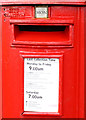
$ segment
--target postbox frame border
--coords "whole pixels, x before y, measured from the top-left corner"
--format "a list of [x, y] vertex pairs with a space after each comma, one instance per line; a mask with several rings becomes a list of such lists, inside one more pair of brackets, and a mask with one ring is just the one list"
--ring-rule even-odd
[[[39, 116], [43, 116], [50, 117], [48, 116], [55, 117], [62, 116], [62, 84], [63, 74], [62, 76], [63, 70], [63, 53], [52, 53], [54, 54], [50, 53], [40, 53], [42, 54], [38, 53], [33, 54], [35, 53], [23, 52], [22, 53], [20, 52], [23, 59], [23, 71], [24, 69], [24, 58], [59, 58], [59, 111], [58, 109], [59, 112], [58, 113], [56, 112], [51, 113], [53, 112], [27, 112], [23, 111], [21, 114], [21, 115], [26, 116], [35, 116], [33, 117], [37, 116], [41, 117]], [[24, 95], [23, 97], [23, 107], [24, 105]], [[24, 82], [24, 74], [23, 75], [23, 84]], [[24, 73], [24, 71], [22, 72]], [[24, 111], [24, 108], [23, 109]]]
[[[32, 112], [26, 111], [28, 112], [24, 111], [20, 114], [23, 116], [31, 116], [29, 117], [35, 116], [33, 117], [38, 116], [36, 117], [40, 116], [39, 117], [43, 116], [48, 117], [55, 117], [62, 116], [62, 84], [63, 74], [62, 76], [63, 70], [63, 53], [52, 53], [54, 54], [50, 53], [48, 53], [44, 52], [46, 53], [40, 53], [42, 54], [38, 53], [33, 54], [35, 53], [24, 52], [20, 52], [22, 58], [23, 64], [22, 62], [23, 66], [23, 74], [24, 72], [24, 58], [59, 58], [59, 102], [58, 106], [59, 104], [58, 111], [59, 112]], [[24, 95], [23, 96], [23, 111], [24, 109]], [[24, 84], [24, 73], [23, 75], [23, 86]], [[24, 91], [22, 92], [24, 93]]]

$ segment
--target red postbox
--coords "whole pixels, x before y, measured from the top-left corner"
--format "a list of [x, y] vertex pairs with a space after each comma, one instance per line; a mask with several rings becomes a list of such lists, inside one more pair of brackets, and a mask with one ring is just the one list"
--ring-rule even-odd
[[85, 14], [86, 10], [85, 6], [86, 4], [84, 0], [70, 0], [70, 2], [67, 0], [64, 2], [61, 0], [50, 1], [48, 0], [46, 1], [36, 0], [33, 1], [29, 0], [24, 1], [20, 1], [14, 2], [13, 1], [9, 2], [3, 1], [1, 9], [2, 17], [2, 31], [1, 52], [0, 56], [1, 62], [1, 69], [2, 67], [1, 78], [2, 83], [1, 85], [2, 97], [1, 118], [32, 118], [36, 119], [41, 118], [45, 119], [46, 118], [57, 118], [84, 118], [84, 58], [84, 54], [85, 42], [84, 44], [85, 36], [85, 26], [86, 22], [85, 18], [86, 18]]

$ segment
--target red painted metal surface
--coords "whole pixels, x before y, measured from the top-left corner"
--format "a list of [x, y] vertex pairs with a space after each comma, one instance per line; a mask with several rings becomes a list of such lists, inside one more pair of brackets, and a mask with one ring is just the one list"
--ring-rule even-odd
[[2, 117], [2, 21], [1, 10], [1, 6], [0, 8], [0, 120]]
[[[41, 118], [45, 117], [50, 118], [56, 118], [56, 119], [60, 117], [63, 118], [84, 118], [84, 30], [85, 6], [65, 6], [50, 5], [49, 8], [49, 17], [46, 19], [38, 19], [34, 18], [34, 6], [29, 5], [31, 6], [2, 6], [2, 60], [3, 58], [2, 65], [2, 96], [3, 100], [2, 107], [3, 105], [2, 116], [4, 118]], [[56, 113], [46, 113], [24, 112], [23, 105], [24, 105], [23, 101], [24, 97], [24, 78], [23, 57], [37, 57], [58, 58], [59, 54], [64, 56], [62, 61], [60, 62], [62, 63], [60, 67], [62, 76], [61, 75], [60, 90], [61, 96], [59, 97], [60, 109], [60, 114]], [[36, 26], [34, 27], [41, 26], [45, 26], [50, 27], [48, 26], [62, 27], [62, 29], [58, 29], [58, 31], [51, 32], [49, 31], [46, 35], [46, 31], [43, 32], [39, 34], [39, 31], [33, 32], [35, 31], [23, 31], [19, 30], [19, 26]], [[22, 13], [18, 11], [20, 11], [21, 9]], [[63, 29], [65, 30], [61, 31]], [[28, 10], [29, 12], [26, 11]]]
[[85, 5], [86, 4], [86, 0], [53, 0], [55, 1], [51, 0], [46, 0], [48, 1], [44, 0], [43, 1], [39, 0], [23, 0], [25, 1], [21, 0], [8, 0], [10, 1], [5, 0], [1, 0], [0, 2], [2, 5], [6, 5], [11, 4], [9, 5], [16, 4], [64, 4], [71, 5], [69, 4], [74, 5], [72, 4], [77, 5]]

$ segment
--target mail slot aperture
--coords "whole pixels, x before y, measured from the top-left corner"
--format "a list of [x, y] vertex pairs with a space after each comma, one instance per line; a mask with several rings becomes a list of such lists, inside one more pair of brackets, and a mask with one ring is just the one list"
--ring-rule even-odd
[[15, 41], [23, 42], [29, 44], [35, 44], [33, 45], [41, 44], [41, 42], [44, 46], [46, 44], [55, 45], [59, 45], [57, 44], [61, 45], [62, 43], [62, 45], [66, 43], [70, 43], [68, 42], [72, 41], [72, 37], [70, 38], [71, 31], [70, 33], [70, 31], [71, 27], [68, 25], [14, 25], [14, 37]]

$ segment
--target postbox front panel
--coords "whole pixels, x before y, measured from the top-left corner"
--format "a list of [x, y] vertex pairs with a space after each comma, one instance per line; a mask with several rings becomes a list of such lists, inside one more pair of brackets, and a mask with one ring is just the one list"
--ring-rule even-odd
[[[83, 105], [84, 107], [83, 98], [84, 100], [83, 83], [83, 74], [81, 75], [80, 73], [83, 69], [83, 65], [81, 66], [79, 65], [83, 58], [79, 56], [83, 53], [80, 45], [83, 46], [83, 38], [81, 42], [81, 35], [80, 30], [84, 29], [80, 25], [81, 21], [78, 19], [83, 13], [83, 9], [79, 7], [65, 6], [57, 6], [45, 5], [41, 6], [37, 5], [38, 6], [8, 6], [2, 7], [2, 60], [3, 58], [2, 65], [2, 70], [3, 104], [3, 118], [40, 118], [44, 117], [59, 118], [59, 117], [66, 118], [75, 118], [84, 116]], [[79, 12], [82, 10], [82, 14]]]

